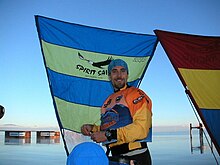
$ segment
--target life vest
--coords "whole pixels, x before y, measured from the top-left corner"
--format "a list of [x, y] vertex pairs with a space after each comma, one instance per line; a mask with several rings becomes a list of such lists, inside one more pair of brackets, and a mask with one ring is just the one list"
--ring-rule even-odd
[[[132, 104], [136, 104], [143, 99], [146, 99], [147, 96], [140, 90], [136, 88], [132, 87], [123, 90], [121, 90], [109, 96], [103, 105], [101, 109], [101, 122], [100, 131], [104, 131], [108, 129], [116, 129], [130, 124], [133, 122], [132, 113], [132, 106], [129, 107], [127, 98], [126, 98], [130, 93], [131, 91], [134, 96], [135, 100], [132, 100]], [[152, 141], [152, 130], [151, 127], [148, 135], [145, 139], [139, 140], [137, 141], [141, 142], [148, 141]]]

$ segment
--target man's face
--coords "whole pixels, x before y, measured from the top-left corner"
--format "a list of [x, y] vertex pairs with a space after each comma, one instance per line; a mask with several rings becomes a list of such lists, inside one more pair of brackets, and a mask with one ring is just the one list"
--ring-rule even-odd
[[110, 76], [109, 74], [109, 78], [115, 90], [118, 90], [122, 88], [126, 85], [128, 77], [128, 75], [127, 71], [124, 67], [120, 66], [118, 66], [114, 67], [111, 71]]

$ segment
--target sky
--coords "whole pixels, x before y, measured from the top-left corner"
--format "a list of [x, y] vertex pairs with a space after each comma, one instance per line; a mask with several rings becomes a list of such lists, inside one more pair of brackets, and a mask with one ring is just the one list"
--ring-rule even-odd
[[[0, 0], [0, 82], [0, 105], [5, 106], [5, 115], [0, 121], [0, 125], [13, 124], [29, 127], [58, 127], [48, 83], [36, 27], [34, 17], [34, 15], [40, 15], [68, 22], [108, 29], [130, 32], [149, 34], [154, 34], [153, 30], [157, 29], [175, 32], [208, 36], [220, 36], [220, 0], [183, 0], [179, 1], [173, 0], [92, 0], [30, 0]], [[189, 126], [189, 123], [198, 124], [193, 110], [188, 100], [183, 87], [168, 58], [163, 49], [159, 43], [142, 82], [140, 86], [151, 98], [153, 102], [153, 126]]]

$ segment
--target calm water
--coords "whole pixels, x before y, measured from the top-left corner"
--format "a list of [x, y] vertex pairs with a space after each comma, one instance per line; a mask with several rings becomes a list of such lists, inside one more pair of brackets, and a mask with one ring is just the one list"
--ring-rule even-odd
[[[36, 133], [34, 132], [32, 133], [32, 137], [29, 142], [10, 140], [5, 141], [5, 136], [4, 132], [0, 132], [0, 165], [22, 165], [26, 164], [35, 165], [65, 165], [66, 161], [66, 155], [65, 150], [63, 146], [62, 140], [54, 142], [55, 141], [36, 141]], [[202, 155], [199, 149], [195, 150], [191, 154], [190, 142], [188, 132], [180, 132], [178, 133], [154, 133], [153, 139], [153, 143], [150, 143], [149, 146], [152, 158], [152, 160], [154, 165], [163, 165], [161, 164], [170, 165], [215, 165], [216, 163], [213, 157], [205, 139], [204, 140], [204, 151]], [[193, 146], [199, 146], [199, 139], [196, 133], [193, 137]], [[217, 159], [220, 163], [220, 157], [216, 154]]]

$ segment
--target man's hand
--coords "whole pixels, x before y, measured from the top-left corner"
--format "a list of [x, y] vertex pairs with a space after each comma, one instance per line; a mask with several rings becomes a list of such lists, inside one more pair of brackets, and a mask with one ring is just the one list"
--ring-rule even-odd
[[93, 125], [89, 124], [84, 124], [81, 128], [81, 133], [86, 136], [90, 136], [91, 134], [92, 128], [93, 130]]
[[107, 141], [107, 137], [105, 136], [105, 132], [103, 131], [99, 131], [101, 132], [96, 132], [91, 134], [91, 139], [97, 143], [103, 142]]

